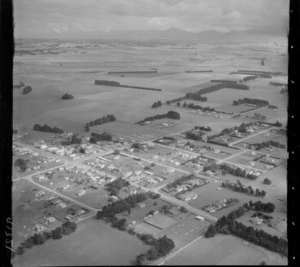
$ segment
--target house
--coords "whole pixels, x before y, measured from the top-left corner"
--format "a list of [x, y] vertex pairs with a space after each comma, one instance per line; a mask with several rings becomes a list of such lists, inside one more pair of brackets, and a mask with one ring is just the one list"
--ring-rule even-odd
[[181, 213], [177, 207], [173, 206], [168, 210], [168, 214], [169, 213], [174, 216], [175, 216]]
[[139, 203], [137, 204], [140, 208], [144, 208], [145, 207], [145, 203]]
[[189, 201], [193, 199], [196, 199], [197, 198], [197, 194], [195, 193], [188, 192], [178, 195], [178, 199], [179, 198], [185, 201]]

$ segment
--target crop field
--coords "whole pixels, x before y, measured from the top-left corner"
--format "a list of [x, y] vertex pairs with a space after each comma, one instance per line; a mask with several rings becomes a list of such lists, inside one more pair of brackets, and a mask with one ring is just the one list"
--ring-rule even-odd
[[79, 224], [75, 232], [58, 240], [48, 240], [45, 244], [28, 249], [23, 255], [19, 256], [13, 260], [13, 265], [17, 267], [44, 266], [58, 266], [67, 265], [71, 266], [98, 265], [131, 265], [137, 254], [146, 252], [149, 248], [149, 246], [145, 245], [135, 237], [130, 235], [126, 232], [120, 232], [119, 230], [111, 228], [111, 226], [99, 220], [90, 219]]
[[238, 265], [259, 265], [263, 260], [269, 265], [287, 265], [287, 258], [270, 251], [258, 246], [253, 245], [239, 238], [229, 235], [218, 235], [213, 238], [205, 239], [207, 238], [202, 238], [170, 259], [165, 261], [165, 265]]

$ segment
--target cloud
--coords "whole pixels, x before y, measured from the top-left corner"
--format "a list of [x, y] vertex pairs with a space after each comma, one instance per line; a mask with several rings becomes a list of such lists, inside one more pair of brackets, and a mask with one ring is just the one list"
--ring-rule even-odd
[[288, 1], [284, 0], [173, 0], [61, 0], [15, 0], [15, 20], [16, 34], [21, 33], [26, 34], [35, 31], [38, 33], [45, 33], [49, 34], [61, 31], [64, 32], [101, 31], [109, 29], [123, 30], [126, 29], [163, 29], [175, 27], [196, 32], [204, 30], [213, 29], [226, 31], [239, 29], [271, 27], [287, 27], [289, 10]]

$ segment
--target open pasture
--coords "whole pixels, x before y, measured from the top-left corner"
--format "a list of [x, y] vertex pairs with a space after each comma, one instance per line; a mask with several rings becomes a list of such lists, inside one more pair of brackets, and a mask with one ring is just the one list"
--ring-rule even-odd
[[269, 131], [265, 133], [261, 133], [254, 136], [250, 136], [249, 138], [243, 140], [243, 142], [250, 144], [260, 143], [265, 142], [272, 140], [273, 141], [281, 143], [279, 144], [287, 145], [287, 140], [286, 136], [276, 134]]
[[287, 265], [287, 258], [281, 256], [276, 253], [267, 250], [261, 247], [251, 244], [231, 235], [218, 235], [213, 238], [205, 239], [207, 238], [202, 238], [196, 241], [196, 242], [165, 262], [166, 265], [238, 265], [259, 265], [263, 260], [269, 265]]
[[56, 266], [67, 265], [71, 266], [96, 265], [131, 265], [134, 259], [137, 254], [146, 252], [149, 248], [149, 246], [145, 245], [135, 237], [130, 235], [126, 232], [121, 232], [100, 220], [91, 219], [79, 224], [75, 232], [58, 240], [49, 240], [41, 246], [36, 246], [28, 250], [22, 255], [16, 257], [13, 261], [13, 265], [17, 267], [44, 266]]

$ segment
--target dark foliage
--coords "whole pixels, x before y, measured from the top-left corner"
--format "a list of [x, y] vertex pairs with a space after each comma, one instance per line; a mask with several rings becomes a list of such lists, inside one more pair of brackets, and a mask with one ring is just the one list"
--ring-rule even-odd
[[25, 95], [28, 94], [32, 91], [32, 87], [31, 86], [27, 86], [23, 88], [23, 92], [21, 92]]
[[61, 98], [61, 99], [68, 100], [75, 98], [70, 94], [65, 93]]
[[38, 131], [44, 132], [57, 133], [64, 133], [64, 131], [56, 127], [51, 127], [45, 124], [43, 126], [38, 124], [36, 124], [33, 126], [33, 130]]
[[114, 115], [110, 114], [107, 115], [102, 117], [88, 123], [86, 125], [92, 126], [99, 125], [106, 123], [112, 122], [116, 121], [116, 117]]
[[156, 115], [151, 117], [148, 117], [141, 121], [135, 123], [138, 124], [142, 124], [146, 122], [147, 121], [152, 121], [160, 119], [168, 118], [172, 119], [176, 119], [176, 120], [180, 119], [180, 114], [177, 112], [173, 111], [169, 111], [168, 113]]

